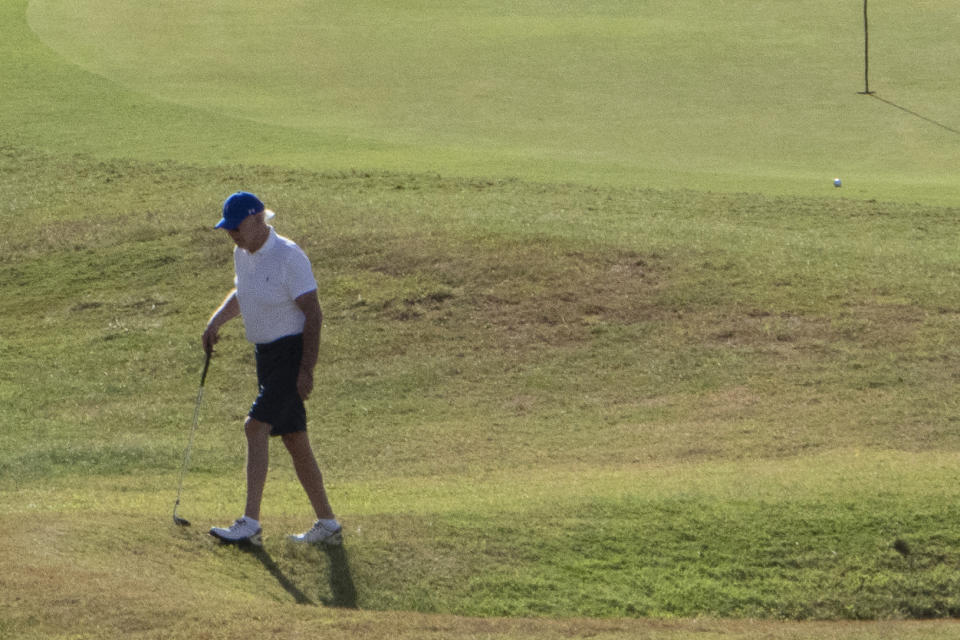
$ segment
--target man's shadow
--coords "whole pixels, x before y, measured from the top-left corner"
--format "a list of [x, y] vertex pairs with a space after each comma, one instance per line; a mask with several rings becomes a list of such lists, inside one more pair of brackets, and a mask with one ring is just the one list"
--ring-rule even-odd
[[357, 593], [349, 563], [347, 551], [341, 544], [337, 546], [323, 546], [322, 551], [327, 555], [329, 566], [329, 582], [331, 597], [322, 601], [326, 606], [355, 609], [358, 607], [357, 600]]
[[[321, 603], [326, 606], [357, 609], [357, 592], [353, 580], [347, 552], [342, 546], [329, 546], [325, 545], [308, 555], [315, 557], [321, 553], [326, 555], [329, 567], [329, 582], [331, 597], [321, 599]], [[297, 604], [318, 604], [308, 596], [288, 577], [265, 549], [261, 546], [245, 545], [242, 549], [260, 561], [263, 566], [294, 599]]]
[[293, 581], [286, 576], [264, 547], [251, 545], [244, 545], [240, 548], [261, 562], [264, 567], [293, 598], [297, 604], [303, 604], [316, 605]]

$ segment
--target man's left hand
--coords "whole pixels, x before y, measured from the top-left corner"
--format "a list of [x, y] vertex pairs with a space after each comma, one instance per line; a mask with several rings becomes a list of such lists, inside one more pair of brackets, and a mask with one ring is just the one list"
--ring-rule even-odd
[[297, 385], [298, 392], [302, 400], [306, 401], [309, 397], [312, 391], [314, 383], [313, 378], [313, 372], [301, 369], [298, 374]]

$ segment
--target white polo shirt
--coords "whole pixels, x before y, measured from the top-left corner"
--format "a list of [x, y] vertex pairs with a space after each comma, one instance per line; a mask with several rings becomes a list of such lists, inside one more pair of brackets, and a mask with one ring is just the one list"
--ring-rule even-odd
[[264, 245], [253, 254], [236, 246], [234, 253], [237, 295], [247, 338], [250, 342], [260, 344], [272, 342], [286, 336], [302, 333], [306, 318], [294, 301], [301, 295], [318, 289], [309, 258], [294, 242], [277, 234], [271, 226], [270, 233]]

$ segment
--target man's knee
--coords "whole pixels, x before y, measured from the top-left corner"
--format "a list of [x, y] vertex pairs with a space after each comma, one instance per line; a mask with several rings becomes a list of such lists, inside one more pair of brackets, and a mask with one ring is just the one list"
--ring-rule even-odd
[[309, 439], [306, 432], [293, 432], [295, 433], [284, 434], [281, 438], [291, 456], [296, 460], [303, 459], [309, 459], [313, 458], [313, 454]]

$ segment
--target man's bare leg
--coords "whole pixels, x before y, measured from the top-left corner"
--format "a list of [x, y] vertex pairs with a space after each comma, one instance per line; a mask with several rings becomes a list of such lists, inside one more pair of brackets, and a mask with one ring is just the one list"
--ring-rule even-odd
[[247, 439], [247, 457], [246, 470], [247, 492], [245, 515], [249, 518], [260, 521], [260, 510], [269, 464], [269, 441], [271, 425], [248, 417], [244, 427]]
[[328, 500], [319, 466], [313, 453], [307, 433], [305, 431], [282, 435], [282, 439], [291, 456], [296, 473], [314, 509], [318, 519], [334, 519], [335, 515]]

